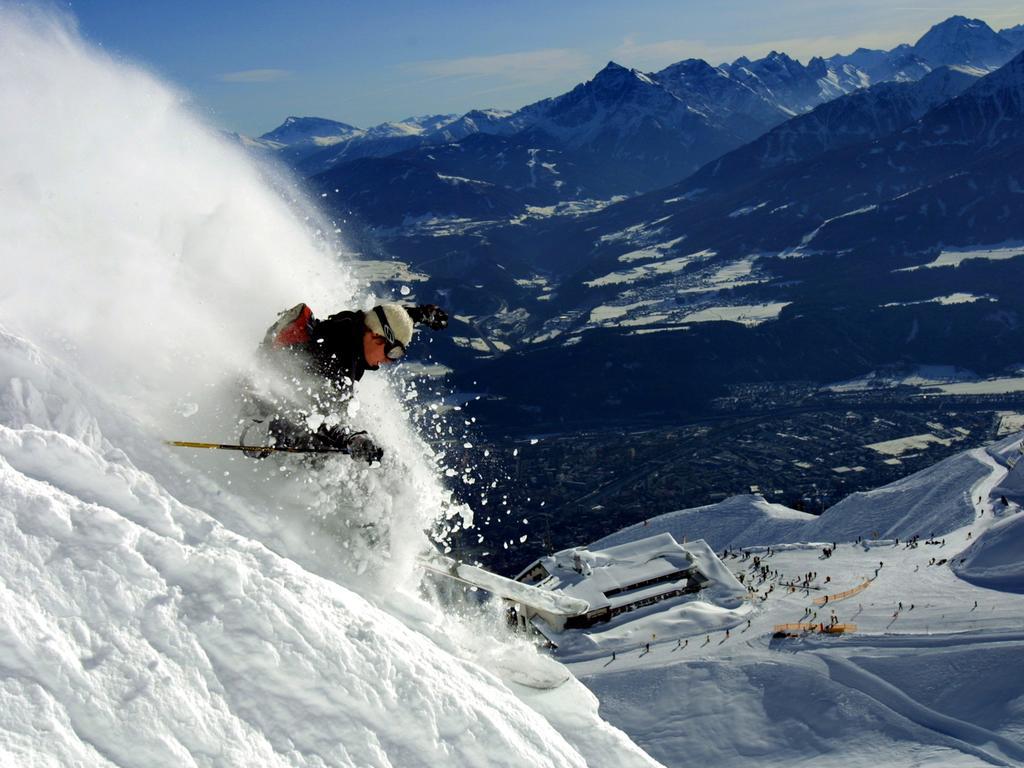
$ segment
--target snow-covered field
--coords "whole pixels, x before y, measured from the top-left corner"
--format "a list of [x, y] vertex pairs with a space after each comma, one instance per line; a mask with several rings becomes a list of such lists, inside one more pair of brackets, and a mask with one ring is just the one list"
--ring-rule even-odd
[[956, 304], [971, 303], [979, 301], [986, 301], [993, 302], [997, 300], [987, 296], [980, 296], [973, 294], [961, 292], [951, 294], [932, 298], [924, 300], [909, 302], [893, 302], [882, 305], [883, 308], [902, 306], [911, 306], [920, 304], [935, 303], [947, 306]]
[[708, 307], [686, 315], [683, 319], [683, 323], [722, 321], [726, 320], [741, 323], [748, 326], [755, 326], [778, 317], [779, 313], [787, 306], [789, 302], [778, 302], [765, 304], [749, 305], [717, 306]]
[[[631, 283], [653, 277], [681, 272], [692, 263], [715, 256], [713, 251], [701, 251], [674, 258], [661, 260], [635, 267], [627, 271], [614, 272], [586, 282], [587, 287], [600, 287], [610, 285]], [[660, 252], [652, 252], [652, 257], [659, 256]], [[642, 252], [632, 252], [629, 256], [636, 258], [636, 253]]]
[[927, 450], [930, 445], [935, 444], [947, 446], [951, 445], [951, 440], [947, 438], [941, 438], [931, 433], [919, 434], [866, 445], [866, 447], [884, 455], [898, 456], [911, 451]]
[[[622, 292], [610, 303], [592, 308], [586, 327], [611, 326], [626, 328], [658, 325], [680, 330], [691, 324], [726, 320], [752, 326], [776, 319], [788, 302], [757, 304], [724, 303], [737, 298], [726, 298], [729, 290], [761, 283], [765, 278], [756, 271], [758, 253], [726, 263], [715, 262], [715, 251], [706, 250], [666, 259], [685, 238], [681, 237], [628, 252], [618, 257], [620, 262], [648, 261], [628, 269], [610, 273], [586, 282], [587, 287], [622, 285]], [[644, 230], [639, 234], [632, 234], [629, 241], [645, 243], [648, 236]], [[694, 265], [704, 265], [694, 269], [689, 268]]]
[[852, 380], [829, 385], [825, 388], [837, 392], [851, 392], [902, 386], [917, 387], [930, 396], [957, 395], [987, 395], [1017, 392], [1024, 390], [1024, 376], [1009, 376], [986, 379], [982, 379], [972, 372], [945, 366], [922, 366], [912, 371], [903, 373], [874, 373]]
[[979, 395], [1007, 393], [1024, 391], [1024, 377], [1009, 377], [973, 382], [964, 382], [941, 385], [935, 388], [938, 393], [949, 395]]
[[926, 268], [956, 267], [968, 259], [1003, 260], [1014, 258], [1024, 254], [1024, 244], [1017, 242], [1007, 242], [1002, 244], [985, 247], [980, 246], [944, 249], [933, 261], [923, 265], [900, 269], [894, 271], [914, 271]]

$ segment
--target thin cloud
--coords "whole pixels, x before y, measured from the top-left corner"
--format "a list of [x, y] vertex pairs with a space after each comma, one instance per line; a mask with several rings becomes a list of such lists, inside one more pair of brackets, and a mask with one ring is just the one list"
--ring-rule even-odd
[[413, 63], [409, 67], [425, 74], [441, 78], [499, 77], [518, 82], [542, 82], [562, 75], [588, 72], [593, 66], [588, 56], [571, 49], [545, 49], [541, 50], [454, 59], [430, 60]]
[[235, 83], [254, 83], [277, 82], [289, 79], [293, 73], [289, 70], [281, 69], [253, 69], [226, 73], [218, 75], [217, 79], [222, 82]]

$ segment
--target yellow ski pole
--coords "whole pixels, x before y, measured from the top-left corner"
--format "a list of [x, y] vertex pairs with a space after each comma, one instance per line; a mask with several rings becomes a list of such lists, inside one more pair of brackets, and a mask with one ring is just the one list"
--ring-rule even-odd
[[348, 453], [347, 449], [331, 448], [306, 448], [229, 444], [188, 441], [174, 441], [168, 440], [164, 443], [170, 446], [188, 448], [222, 450], [247, 451], [257, 453], [285, 452], [294, 453]]

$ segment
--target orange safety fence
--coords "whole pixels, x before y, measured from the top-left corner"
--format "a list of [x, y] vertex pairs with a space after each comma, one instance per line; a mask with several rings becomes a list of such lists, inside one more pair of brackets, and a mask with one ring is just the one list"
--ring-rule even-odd
[[820, 606], [846, 599], [866, 589], [871, 583], [871, 579], [865, 579], [861, 584], [849, 590], [831, 595], [813, 599], [813, 604]]
[[786, 623], [775, 625], [774, 630], [776, 632], [781, 632], [796, 631], [800, 632], [817, 630], [818, 624], [804, 623]]
[[852, 623], [843, 623], [841, 624], [825, 625], [820, 631], [827, 634], [840, 634], [853, 632], [857, 632], [857, 626]]
[[828, 634], [841, 634], [857, 631], [857, 626], [852, 623], [835, 624], [807, 623], [802, 622], [800, 623], [793, 623], [779, 624], [774, 626], [774, 633], [799, 632], [816, 632]]

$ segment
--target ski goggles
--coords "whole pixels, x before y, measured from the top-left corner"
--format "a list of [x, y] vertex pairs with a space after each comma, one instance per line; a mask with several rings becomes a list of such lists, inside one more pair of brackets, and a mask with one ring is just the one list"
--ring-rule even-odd
[[395, 361], [403, 357], [406, 351], [405, 345], [396, 339], [394, 332], [389, 323], [386, 314], [381, 306], [375, 306], [374, 312], [380, 323], [385, 344], [385, 356], [391, 360]]

